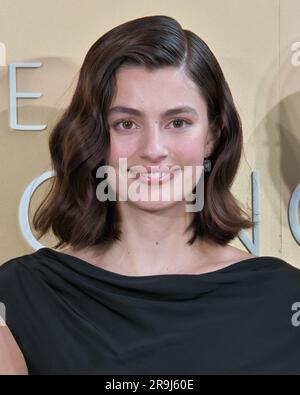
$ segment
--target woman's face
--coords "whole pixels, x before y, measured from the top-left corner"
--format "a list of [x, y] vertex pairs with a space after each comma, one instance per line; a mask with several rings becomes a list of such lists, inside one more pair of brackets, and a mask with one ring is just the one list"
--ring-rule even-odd
[[[187, 191], [184, 192], [182, 186], [178, 196], [175, 186], [184, 185], [183, 176], [184, 169], [203, 165], [204, 157], [209, 156], [213, 148], [214, 139], [208, 125], [207, 108], [206, 103], [200, 94], [196, 84], [185, 75], [181, 69], [173, 67], [167, 67], [152, 71], [142, 67], [128, 66], [123, 66], [116, 72], [116, 91], [108, 113], [108, 120], [110, 131], [109, 165], [114, 167], [117, 177], [116, 182], [117, 202], [121, 193], [124, 196], [119, 187], [119, 178], [126, 182], [128, 190], [142, 193], [144, 198], [136, 201], [128, 193], [123, 200], [127, 200], [129, 204], [148, 210], [160, 209], [177, 204], [183, 204]], [[126, 171], [119, 171], [119, 158], [127, 158]], [[199, 178], [194, 171], [192, 185], [189, 189], [191, 191]], [[162, 199], [162, 191], [170, 190], [169, 199]], [[152, 176], [147, 173], [156, 171], [160, 173]], [[159, 198], [152, 198], [159, 193]], [[180, 177], [182, 183], [178, 183]]]

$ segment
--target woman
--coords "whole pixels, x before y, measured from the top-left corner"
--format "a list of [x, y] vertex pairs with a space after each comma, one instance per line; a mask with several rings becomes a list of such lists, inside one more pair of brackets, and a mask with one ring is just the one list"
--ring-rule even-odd
[[[182, 29], [178, 21], [166, 16], [151, 16], [129, 21], [104, 34], [89, 50], [81, 68], [78, 83], [71, 103], [52, 132], [49, 143], [55, 177], [50, 193], [34, 215], [33, 224], [40, 237], [51, 229], [59, 241], [55, 248], [68, 246], [63, 252], [47, 248], [7, 261], [0, 268], [0, 300], [6, 306], [6, 325], [1, 328], [0, 349], [2, 374], [209, 374], [300, 373], [300, 330], [291, 324], [291, 306], [300, 296], [300, 271], [283, 260], [273, 257], [257, 257], [227, 244], [241, 231], [254, 225], [229, 191], [238, 168], [242, 147], [242, 126], [228, 86], [216, 59], [206, 44], [192, 32]], [[99, 175], [105, 164], [116, 173], [116, 183], [110, 173]], [[134, 199], [132, 192], [138, 184], [144, 199]], [[187, 174], [189, 187], [185, 190], [180, 182]], [[188, 173], [185, 168], [196, 170], [204, 164], [204, 172]], [[204, 195], [203, 205], [197, 193], [198, 184]], [[162, 192], [170, 190], [169, 199], [162, 199]], [[126, 167], [120, 170], [120, 161], [126, 158]], [[106, 192], [117, 199], [102, 199]], [[129, 187], [124, 195], [120, 182]], [[187, 201], [195, 203], [192, 210], [187, 208]], [[155, 200], [150, 193], [159, 192], [159, 198]]]

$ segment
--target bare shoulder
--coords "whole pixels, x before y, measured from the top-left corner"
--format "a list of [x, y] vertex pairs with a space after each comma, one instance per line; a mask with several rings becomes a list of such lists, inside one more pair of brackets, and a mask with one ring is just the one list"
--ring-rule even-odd
[[26, 364], [25, 359], [20, 349], [9, 328], [5, 324], [1, 318], [0, 327], [0, 375], [28, 375], [28, 369]]
[[232, 260], [237, 262], [240, 261], [253, 258], [257, 258], [257, 256], [252, 254], [248, 252], [235, 247], [228, 244], [225, 248], [225, 256], [227, 256], [229, 260], [232, 259]]
[[[73, 247], [68, 247], [68, 248], [63, 250], [62, 252], [68, 255], [85, 260], [87, 261], [94, 258], [95, 256], [95, 252], [93, 252], [93, 250], [88, 248], [82, 249], [76, 249]], [[98, 250], [97, 253], [98, 254], [99, 254]]]
[[232, 246], [228, 244], [224, 246], [215, 245], [211, 252], [210, 261], [211, 262], [214, 262], [213, 267], [210, 263], [210, 268], [215, 270], [224, 268], [231, 265], [235, 264], [248, 259], [256, 258], [258, 257], [248, 252]]
[[225, 263], [228, 264], [232, 264], [240, 262], [244, 260], [255, 258], [257, 258], [257, 256], [252, 254], [248, 252], [232, 246], [231, 245], [227, 245], [224, 249], [224, 255]]

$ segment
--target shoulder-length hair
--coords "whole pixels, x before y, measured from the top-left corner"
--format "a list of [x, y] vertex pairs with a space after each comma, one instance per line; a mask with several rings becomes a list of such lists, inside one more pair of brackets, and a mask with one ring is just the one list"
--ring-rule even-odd
[[134, 65], [154, 70], [165, 66], [182, 67], [188, 77], [196, 83], [207, 104], [209, 124], [219, 131], [220, 137], [211, 156], [211, 172], [205, 174], [204, 187], [204, 206], [202, 210], [193, 214], [193, 218], [186, 231], [190, 230], [193, 236], [187, 241], [191, 246], [197, 238], [205, 239], [224, 245], [236, 237], [241, 229], [253, 227], [253, 223], [239, 205], [230, 190], [239, 165], [242, 149], [242, 125], [229, 88], [218, 61], [205, 42], [194, 33], [188, 30], [184, 30], [176, 20], [168, 16], [158, 15], [131, 20], [112, 29], [99, 38], [88, 51], [81, 67], [76, 88], [70, 103], [53, 129], [49, 138], [49, 144], [52, 166], [55, 173], [50, 190], [34, 214], [32, 222], [39, 239], [51, 229], [58, 240], [55, 249], [68, 244], [79, 248], [83, 248], [121, 240], [120, 218], [115, 201], [100, 202], [96, 196], [96, 171], [98, 167], [107, 164], [110, 137], [107, 113], [116, 89], [116, 72], [121, 65]]

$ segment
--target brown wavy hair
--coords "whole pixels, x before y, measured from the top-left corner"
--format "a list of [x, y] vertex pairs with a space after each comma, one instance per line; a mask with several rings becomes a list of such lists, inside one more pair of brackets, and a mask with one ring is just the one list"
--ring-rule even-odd
[[96, 196], [96, 171], [98, 167], [107, 164], [110, 137], [107, 115], [116, 87], [116, 72], [121, 65], [134, 65], [153, 70], [167, 66], [182, 67], [188, 77], [196, 83], [207, 104], [209, 123], [220, 132], [220, 137], [210, 157], [212, 168], [210, 173], [205, 173], [204, 185], [205, 203], [202, 211], [193, 214], [193, 218], [186, 231], [192, 230], [192, 236], [187, 243], [191, 245], [198, 238], [210, 240], [222, 245], [226, 244], [238, 235], [240, 229], [253, 227], [254, 223], [240, 207], [230, 190], [239, 165], [242, 149], [242, 125], [228, 85], [218, 62], [206, 43], [193, 32], [182, 29], [181, 25], [172, 17], [159, 15], [144, 17], [128, 21], [112, 29], [99, 38], [88, 51], [81, 67], [76, 88], [69, 105], [55, 125], [49, 138], [49, 146], [54, 174], [50, 190], [34, 214], [32, 223], [39, 239], [51, 229], [59, 241], [54, 247], [57, 248], [68, 244], [79, 248], [83, 248], [121, 240], [120, 218], [115, 201], [100, 202]]

